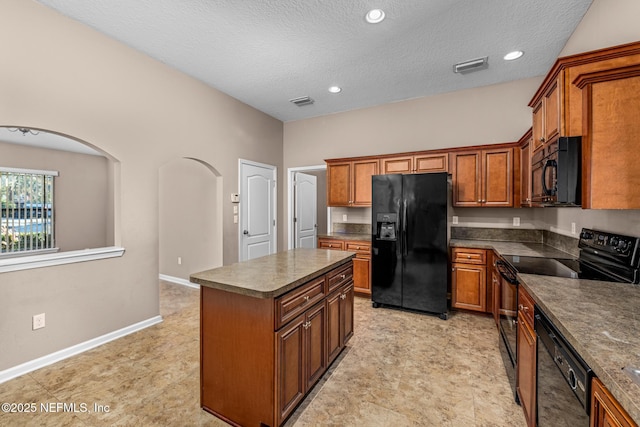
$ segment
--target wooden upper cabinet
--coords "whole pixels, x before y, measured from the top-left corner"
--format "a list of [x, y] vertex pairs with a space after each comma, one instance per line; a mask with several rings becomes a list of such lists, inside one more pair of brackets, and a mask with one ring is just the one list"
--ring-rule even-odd
[[366, 160], [342, 161], [335, 162], [331, 161], [327, 161], [327, 206], [371, 206], [371, 179], [372, 175], [378, 174], [379, 167], [379, 163], [378, 159], [370, 159]]
[[407, 174], [413, 172], [413, 156], [404, 156], [400, 157], [381, 158], [381, 174]]
[[531, 206], [532, 185], [531, 184], [531, 148], [533, 145], [532, 130], [530, 129], [521, 139], [519, 143], [520, 147], [519, 153], [520, 157], [520, 206], [527, 207]]
[[481, 185], [481, 151], [474, 150], [469, 152], [459, 152], [451, 154], [451, 162], [453, 189], [453, 205], [461, 207], [468, 206], [482, 206]]
[[564, 109], [561, 102], [562, 84], [564, 74], [560, 71], [554, 80], [550, 81], [544, 91], [533, 106], [533, 145], [532, 151], [537, 151], [561, 133], [561, 114]]
[[640, 134], [640, 68], [640, 61], [634, 65], [585, 74], [578, 77], [574, 83], [582, 90], [583, 110], [583, 123], [582, 156], [583, 169], [582, 194], [582, 207], [596, 209], [640, 209], [640, 152], [639, 148]]
[[513, 207], [513, 147], [456, 152], [451, 154], [451, 164], [453, 187], [453, 205], [459, 207]]
[[426, 153], [421, 154], [403, 156], [385, 157], [381, 158], [381, 174], [400, 174], [419, 173], [444, 172], [448, 171], [448, 153], [436, 153], [432, 154]]
[[544, 116], [543, 101], [541, 98], [533, 107], [532, 127], [533, 133], [533, 139], [531, 149], [532, 152], [535, 152], [543, 147], [544, 139]]
[[327, 179], [328, 183], [327, 188], [327, 202], [328, 206], [348, 206], [351, 199], [351, 165], [350, 161], [345, 163], [327, 164]]
[[379, 161], [377, 160], [370, 160], [356, 161], [352, 162], [353, 173], [351, 206], [371, 206], [372, 202], [372, 176], [378, 174], [379, 166]]

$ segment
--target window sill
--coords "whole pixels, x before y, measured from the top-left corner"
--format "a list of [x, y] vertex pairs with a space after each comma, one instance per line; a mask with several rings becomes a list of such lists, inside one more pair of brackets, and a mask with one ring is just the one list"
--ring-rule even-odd
[[125, 249], [121, 247], [114, 247], [108, 247], [80, 250], [38, 255], [0, 259], [0, 273], [39, 268], [67, 264], [119, 257], [124, 254]]

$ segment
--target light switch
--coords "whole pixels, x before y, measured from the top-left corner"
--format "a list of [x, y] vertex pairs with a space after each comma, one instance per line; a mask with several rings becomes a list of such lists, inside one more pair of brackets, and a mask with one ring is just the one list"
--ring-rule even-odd
[[238, 222], [238, 215], [234, 215], [233, 220], [234, 224], [237, 224]]
[[234, 214], [238, 214], [238, 207], [239, 206], [235, 205], [233, 207], [233, 212]]

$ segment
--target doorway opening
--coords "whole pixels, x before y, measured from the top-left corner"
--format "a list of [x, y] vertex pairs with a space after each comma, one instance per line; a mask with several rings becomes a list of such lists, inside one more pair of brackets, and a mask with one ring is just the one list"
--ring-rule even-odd
[[[288, 190], [287, 224], [288, 230], [288, 249], [300, 247], [308, 247], [310, 240], [308, 236], [309, 232], [309, 217], [315, 212], [315, 222], [311, 224], [315, 227], [314, 243], [313, 247], [317, 247], [317, 235], [327, 234], [329, 227], [329, 218], [326, 200], [326, 165], [315, 165], [317, 166], [296, 167], [287, 169], [288, 182], [287, 186]], [[296, 197], [296, 179], [298, 174], [311, 176], [315, 177], [316, 183], [316, 205], [313, 213], [299, 205], [300, 197]], [[299, 214], [306, 215], [306, 218], [299, 218]], [[302, 195], [303, 198], [308, 196], [309, 193]], [[303, 187], [310, 187], [305, 184]]]

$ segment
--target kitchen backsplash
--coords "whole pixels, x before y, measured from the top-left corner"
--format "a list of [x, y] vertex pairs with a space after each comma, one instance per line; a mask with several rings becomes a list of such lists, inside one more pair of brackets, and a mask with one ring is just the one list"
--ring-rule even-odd
[[567, 236], [545, 230], [532, 230], [493, 228], [457, 227], [451, 227], [451, 239], [474, 240], [501, 241], [512, 241], [538, 243], [543, 243], [576, 257], [579, 255], [578, 242], [577, 238]]
[[332, 225], [333, 233], [361, 234], [371, 234], [371, 225], [368, 223], [333, 223]]

